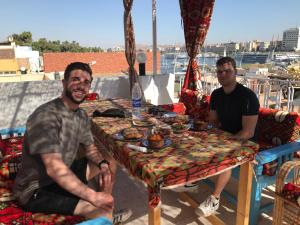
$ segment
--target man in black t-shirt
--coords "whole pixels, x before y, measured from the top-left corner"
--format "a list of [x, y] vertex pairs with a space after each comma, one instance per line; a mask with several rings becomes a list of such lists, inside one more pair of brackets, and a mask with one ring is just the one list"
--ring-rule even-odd
[[[205, 125], [209, 127], [214, 126], [226, 131], [232, 133], [234, 138], [243, 141], [253, 137], [258, 117], [259, 106], [259, 102], [254, 92], [240, 84], [236, 80], [236, 64], [233, 58], [227, 57], [223, 57], [217, 61], [217, 74], [218, 80], [222, 87], [214, 90], [211, 96], [209, 118], [209, 123]], [[231, 170], [227, 170], [218, 176], [214, 192], [195, 210], [196, 214], [200, 216], [208, 216], [214, 213], [219, 207], [219, 203], [220, 195], [231, 176]]]

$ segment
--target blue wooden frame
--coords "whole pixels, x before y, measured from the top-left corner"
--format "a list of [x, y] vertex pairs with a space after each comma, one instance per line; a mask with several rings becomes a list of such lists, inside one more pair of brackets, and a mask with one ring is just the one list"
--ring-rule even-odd
[[17, 127], [19, 128], [14, 128], [0, 129], [0, 135], [12, 135], [17, 134], [19, 136], [24, 134], [26, 129], [25, 127]]
[[[300, 151], [300, 140], [296, 141], [298, 142], [293, 142], [285, 144], [279, 146], [264, 150], [258, 153], [256, 157], [256, 160], [258, 164], [254, 166], [254, 172], [255, 170], [256, 180], [253, 175], [252, 182], [251, 202], [250, 209], [250, 218], [249, 225], [257, 225], [260, 214], [265, 212], [269, 212], [273, 209], [273, 204], [271, 203], [261, 206], [261, 197], [262, 189], [270, 185], [275, 184], [276, 180], [276, 175], [272, 176], [267, 176], [262, 174], [263, 169], [263, 165], [272, 161], [277, 160], [278, 165], [277, 171], [279, 171], [280, 166], [286, 161], [292, 160], [294, 152]], [[226, 198], [232, 203], [236, 205], [237, 201], [237, 198], [228, 192], [224, 190], [221, 195]], [[233, 168], [232, 177], [239, 180], [239, 167], [238, 167], [234, 169]], [[214, 189], [214, 184], [211, 180], [207, 179], [202, 181]]]

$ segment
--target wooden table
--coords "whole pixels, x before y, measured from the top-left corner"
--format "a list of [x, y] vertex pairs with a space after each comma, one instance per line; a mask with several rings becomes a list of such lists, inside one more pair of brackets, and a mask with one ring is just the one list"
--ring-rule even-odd
[[[188, 131], [184, 133], [175, 135], [171, 135], [170, 139], [173, 143], [169, 146], [156, 152], [148, 153], [143, 153], [129, 149], [124, 141], [116, 140], [113, 135], [124, 129], [132, 126], [130, 118], [97, 117], [92, 119], [92, 129], [94, 134], [97, 138], [112, 154], [115, 159], [128, 170], [129, 173], [146, 183], [148, 188], [149, 225], [159, 225], [160, 223], [161, 188], [172, 188], [195, 181], [201, 180], [220, 173], [225, 170], [233, 168], [241, 165], [240, 172], [240, 177], [244, 178], [239, 180], [238, 194], [237, 215], [236, 224], [240, 225], [244, 225], [248, 224], [249, 218], [252, 172], [250, 161], [252, 161], [258, 149], [258, 145], [249, 141], [242, 143], [231, 138], [231, 134], [217, 129], [213, 129], [206, 132], [198, 132]], [[109, 108], [120, 108], [128, 112], [130, 111], [130, 101], [123, 99], [113, 99], [86, 103], [82, 106], [89, 114], [96, 109], [102, 112]]]

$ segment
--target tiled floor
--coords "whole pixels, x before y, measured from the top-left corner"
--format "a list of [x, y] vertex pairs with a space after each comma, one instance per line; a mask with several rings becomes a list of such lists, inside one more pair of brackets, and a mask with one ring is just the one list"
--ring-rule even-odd
[[[114, 188], [114, 193], [116, 205], [117, 208], [128, 208], [132, 209], [133, 215], [126, 224], [139, 225], [144, 225], [148, 224], [147, 203], [147, 191], [144, 184], [134, 179], [121, 169], [118, 169], [117, 177], [117, 181]], [[204, 218], [198, 218], [194, 213], [192, 208], [187, 203], [180, 200], [178, 193], [170, 190], [162, 190], [162, 209], [161, 218], [162, 216], [161, 225], [210, 225], [211, 223]], [[227, 225], [235, 225], [236, 212], [235, 214], [236, 207], [228, 202], [226, 199], [221, 199], [221, 205], [217, 214], [219, 218], [223, 220]], [[191, 193], [199, 202], [203, 201], [212, 191], [204, 184], [200, 184], [199, 186], [198, 193]], [[269, 215], [262, 215], [258, 225], [271, 225], [272, 221]], [[231, 181], [227, 188], [234, 193], [236, 190], [237, 182]]]

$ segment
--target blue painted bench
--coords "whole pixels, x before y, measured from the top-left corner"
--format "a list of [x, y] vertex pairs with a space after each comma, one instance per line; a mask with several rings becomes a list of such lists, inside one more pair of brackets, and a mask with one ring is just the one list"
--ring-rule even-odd
[[[257, 165], [254, 166], [255, 176], [257, 177], [253, 177], [251, 198], [250, 215], [250, 225], [257, 225], [259, 217], [261, 213], [271, 211], [273, 207], [273, 203], [264, 205], [261, 205], [261, 197], [262, 189], [270, 185], [276, 184], [276, 173], [284, 162], [294, 159], [294, 153], [300, 150], [300, 119], [298, 114], [293, 112], [291, 113], [270, 109], [260, 109], [259, 117], [257, 127], [257, 140], [260, 145], [260, 151], [256, 157]], [[226, 191], [223, 191], [222, 195], [227, 198], [231, 202], [236, 204], [237, 198]], [[232, 177], [239, 180], [239, 168], [234, 168], [232, 175]], [[203, 181], [203, 182], [214, 188], [214, 184], [211, 180], [207, 179]], [[271, 172], [270, 169], [273, 165], [273, 169]]]

